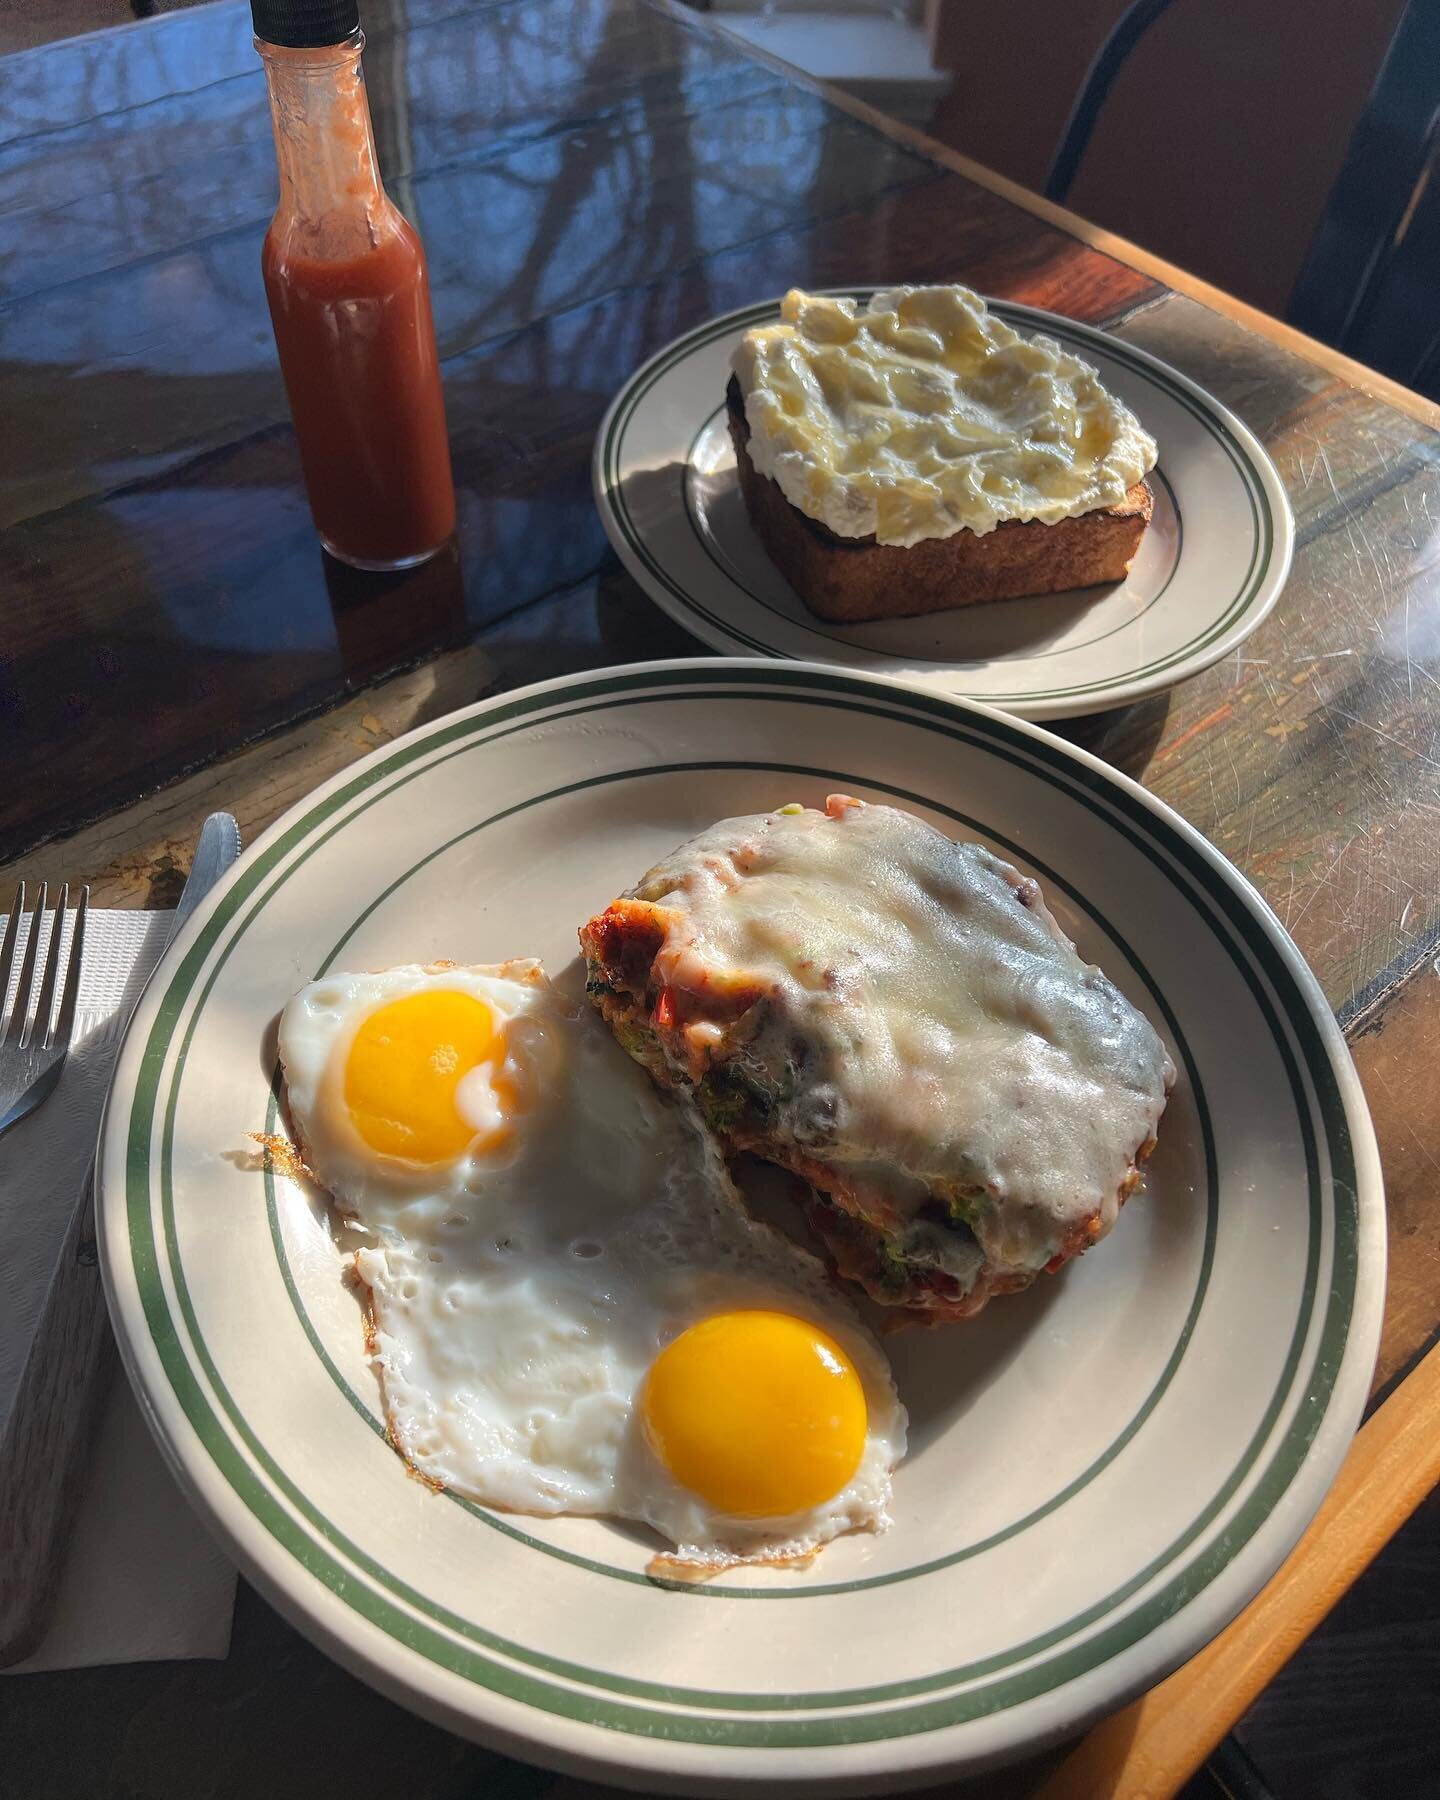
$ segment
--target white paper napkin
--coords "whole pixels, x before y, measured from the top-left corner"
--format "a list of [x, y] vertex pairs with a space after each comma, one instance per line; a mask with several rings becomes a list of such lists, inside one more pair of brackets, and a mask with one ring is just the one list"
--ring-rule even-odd
[[[225, 1657], [229, 1641], [236, 1575], [177, 1489], [149, 1435], [123, 1374], [116, 1374], [91, 1459], [51, 1625], [39, 1649], [12, 1673], [140, 1661]], [[88, 915], [74, 1038], [59, 1086], [39, 1111], [0, 1140], [0, 1432], [6, 1422], [48, 1283], [95, 1145], [104, 1098], [129, 1011], [165, 945], [171, 920], [168, 913], [94, 910]]]

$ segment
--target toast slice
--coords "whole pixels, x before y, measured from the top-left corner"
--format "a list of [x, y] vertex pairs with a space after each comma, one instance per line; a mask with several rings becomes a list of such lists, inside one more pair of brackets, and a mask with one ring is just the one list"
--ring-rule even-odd
[[766, 551], [813, 615], [832, 621], [850, 623], [926, 614], [999, 599], [1039, 595], [1124, 580], [1153, 512], [1153, 496], [1146, 482], [1136, 483], [1118, 504], [1054, 523], [1007, 521], [981, 537], [967, 529], [907, 546], [881, 545], [872, 537], [842, 538], [792, 505], [775, 482], [757, 471], [748, 455], [749, 428], [738, 383], [732, 375], [726, 394], [729, 429], [735, 447], [740, 484], [750, 521]]

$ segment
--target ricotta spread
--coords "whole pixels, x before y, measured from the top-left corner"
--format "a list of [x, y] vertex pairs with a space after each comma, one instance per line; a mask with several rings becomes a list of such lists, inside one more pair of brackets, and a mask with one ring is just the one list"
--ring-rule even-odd
[[903, 546], [968, 529], [981, 536], [1007, 521], [1055, 522], [1115, 504], [1156, 465], [1157, 447], [1130, 410], [1104, 387], [1094, 369], [1045, 336], [1023, 337], [990, 313], [978, 295], [958, 285], [880, 291], [860, 310], [853, 300], [788, 292], [779, 323], [748, 330], [732, 358], [750, 431], [748, 452], [757, 471], [775, 480], [790, 503], [840, 536]]

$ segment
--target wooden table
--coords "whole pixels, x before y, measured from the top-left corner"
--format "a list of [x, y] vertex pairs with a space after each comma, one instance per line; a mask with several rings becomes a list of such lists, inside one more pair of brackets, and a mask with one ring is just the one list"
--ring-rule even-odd
[[[0, 60], [0, 876], [88, 879], [101, 905], [170, 904], [203, 813], [224, 805], [250, 836], [319, 780], [389, 737], [461, 703], [538, 676], [697, 649], [616, 567], [589, 497], [591, 435], [612, 392], [640, 359], [698, 320], [790, 285], [952, 279], [1098, 323], [1183, 369], [1235, 409], [1263, 439], [1289, 487], [1299, 530], [1294, 571], [1278, 610], [1238, 653], [1164, 697], [1064, 728], [1177, 807], [1252, 878], [1298, 941], [1348, 1032], [1381, 1134], [1392, 1224], [1390, 1293], [1376, 1388], [1392, 1382], [1433, 1340], [1440, 1311], [1435, 1125], [1440, 1116], [1440, 418], [1434, 408], [953, 156], [750, 57], [697, 16], [632, 0], [367, 0], [367, 66], [387, 185], [420, 224], [429, 254], [461, 506], [460, 554], [401, 578], [360, 577], [324, 563], [306, 513], [260, 282], [259, 245], [276, 190], [268, 121], [245, 6], [226, 3]], [[229, 1662], [35, 1676], [0, 1688], [8, 1763], [28, 1793], [125, 1794], [378, 1793], [558, 1792], [567, 1787], [452, 1740], [359, 1689], [243, 1589]]]

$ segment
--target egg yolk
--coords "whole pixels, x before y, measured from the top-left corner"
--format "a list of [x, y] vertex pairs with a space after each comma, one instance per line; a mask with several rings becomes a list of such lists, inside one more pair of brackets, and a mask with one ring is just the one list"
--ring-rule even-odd
[[824, 1332], [802, 1319], [770, 1310], [719, 1313], [690, 1327], [665, 1348], [650, 1367], [642, 1398], [643, 1422], [650, 1445], [677, 1481], [722, 1513], [737, 1518], [780, 1518], [823, 1503], [844, 1488], [858, 1467], [866, 1442], [867, 1410], [862, 1383], [844, 1351]]
[[[354, 1127], [364, 1142], [376, 1152], [428, 1165], [455, 1159], [481, 1138], [487, 1141], [501, 1135], [508, 1111], [507, 1090], [497, 1077], [506, 1055], [505, 1039], [489, 1006], [474, 996], [454, 990], [432, 989], [408, 995], [378, 1008], [362, 1022], [349, 1048], [344, 1075], [344, 1100]], [[487, 1107], [463, 1106], [462, 1082], [483, 1064], [488, 1064]]]

